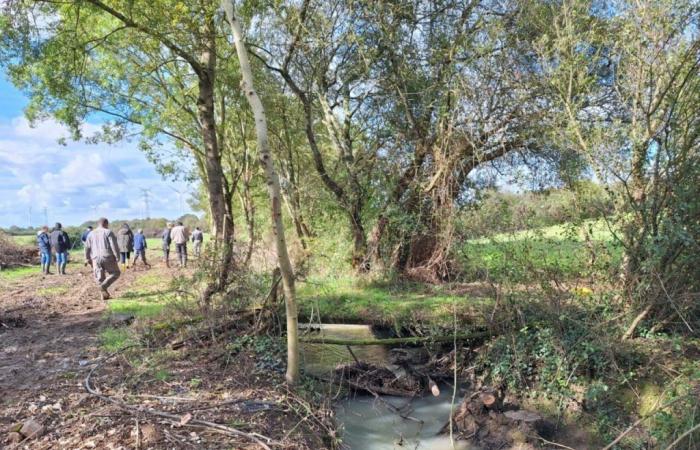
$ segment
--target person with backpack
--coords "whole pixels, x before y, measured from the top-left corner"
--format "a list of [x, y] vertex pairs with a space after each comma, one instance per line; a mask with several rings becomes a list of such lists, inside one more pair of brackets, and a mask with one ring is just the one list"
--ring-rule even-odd
[[140, 256], [142, 260], [147, 269], [150, 269], [151, 265], [147, 263], [146, 256], [147, 242], [142, 229], [138, 229], [136, 234], [134, 236], [134, 240], [133, 245], [135, 254], [135, 258], [133, 262], [133, 266], [135, 269], [137, 260], [138, 260]]
[[171, 230], [173, 226], [172, 223], [168, 222], [166, 227], [163, 231], [161, 235], [162, 241], [163, 259], [165, 263], [166, 267], [170, 267], [169, 264], [169, 257], [170, 245], [172, 241], [171, 236]]
[[203, 233], [200, 228], [201, 227], [196, 227], [194, 231], [192, 233], [192, 238], [191, 236], [192, 241], [194, 244], [194, 253], [197, 258], [199, 258], [201, 253], [201, 249], [203, 241]]
[[42, 273], [46, 275], [50, 275], [51, 255], [51, 240], [49, 234], [49, 228], [45, 224], [37, 234], [37, 242], [39, 249], [40, 253], [40, 257], [42, 269]]
[[92, 226], [87, 226], [87, 227], [83, 232], [81, 236], [81, 241], [84, 245], [86, 241], [86, 240], [93, 228]]
[[127, 223], [123, 223], [117, 233], [117, 238], [118, 244], [120, 251], [120, 260], [122, 271], [129, 267], [130, 255], [134, 248], [134, 236], [132, 231]]
[[57, 222], [55, 225], [53, 230], [50, 235], [50, 242], [55, 254], [57, 272], [60, 274], [65, 275], [65, 268], [67, 263], [68, 251], [71, 247], [70, 239], [67, 233], [62, 228], [62, 224]]

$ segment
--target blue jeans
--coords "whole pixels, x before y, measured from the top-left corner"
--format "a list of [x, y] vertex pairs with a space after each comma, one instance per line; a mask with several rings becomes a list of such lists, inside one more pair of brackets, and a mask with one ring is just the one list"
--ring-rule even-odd
[[120, 252], [120, 260], [122, 264], [124, 264], [128, 262], [130, 258], [130, 252]]
[[47, 265], [51, 263], [51, 256], [50, 252], [41, 252], [41, 264], [43, 265]]
[[65, 264], [67, 261], [67, 252], [57, 252], [56, 255], [56, 263], [60, 265], [61, 264]]

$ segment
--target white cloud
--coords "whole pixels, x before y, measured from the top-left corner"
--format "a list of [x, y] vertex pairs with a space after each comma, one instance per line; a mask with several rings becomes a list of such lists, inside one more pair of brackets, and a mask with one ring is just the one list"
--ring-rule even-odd
[[[27, 225], [29, 207], [32, 211], [34, 225], [44, 221], [43, 208], [47, 208], [49, 222], [61, 221], [66, 224], [78, 224], [97, 215], [106, 215], [112, 218], [135, 218], [143, 215], [144, 208], [140, 188], [150, 188], [152, 192], [150, 207], [152, 216], [176, 217], [180, 213], [177, 199], [167, 185], [176, 186], [181, 189], [186, 186], [163, 181], [136, 146], [130, 143], [111, 146], [105, 144], [93, 145], [80, 142], [67, 141], [67, 145], [60, 145], [57, 140], [68, 136], [67, 130], [55, 121], [43, 122], [32, 128], [24, 117], [0, 121], [0, 226]], [[85, 127], [86, 134], [96, 131], [100, 126], [90, 124]]]

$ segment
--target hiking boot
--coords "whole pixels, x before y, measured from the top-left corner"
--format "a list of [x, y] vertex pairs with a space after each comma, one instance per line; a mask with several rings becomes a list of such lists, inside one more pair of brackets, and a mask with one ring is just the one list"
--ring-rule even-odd
[[101, 287], [100, 294], [101, 298], [104, 302], [105, 301], [111, 298], [110, 294], [109, 293], [106, 289], [102, 288]]

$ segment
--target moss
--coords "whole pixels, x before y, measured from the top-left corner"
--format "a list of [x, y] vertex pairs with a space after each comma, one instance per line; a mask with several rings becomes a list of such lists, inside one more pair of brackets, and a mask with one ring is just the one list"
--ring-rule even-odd
[[645, 416], [653, 411], [657, 406], [663, 402], [662, 396], [663, 394], [662, 389], [657, 385], [651, 382], [643, 382], [639, 390], [638, 412], [640, 416]]

